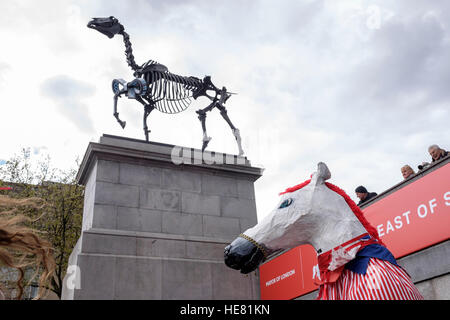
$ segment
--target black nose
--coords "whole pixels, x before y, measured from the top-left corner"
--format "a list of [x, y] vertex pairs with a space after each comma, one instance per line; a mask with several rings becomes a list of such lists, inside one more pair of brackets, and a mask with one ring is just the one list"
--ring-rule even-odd
[[234, 245], [229, 245], [225, 248], [224, 255], [224, 261], [227, 266], [234, 269], [239, 270], [241, 269], [242, 265], [242, 261], [245, 257], [245, 256], [239, 247]]
[[261, 250], [257, 248], [254, 244], [244, 238], [238, 237], [229, 245], [224, 249], [224, 261], [227, 266], [233, 269], [241, 270], [241, 273], [248, 273], [256, 269], [261, 261], [262, 261], [264, 256]]
[[230, 251], [231, 247], [231, 245], [227, 245], [229, 246], [225, 247], [224, 252], [224, 257], [226, 258]]
[[224, 261], [227, 266], [231, 268], [238, 269], [238, 268], [233, 267], [237, 264], [235, 262], [235, 258], [233, 254], [230, 254], [231, 249], [231, 245], [228, 245], [224, 250]]

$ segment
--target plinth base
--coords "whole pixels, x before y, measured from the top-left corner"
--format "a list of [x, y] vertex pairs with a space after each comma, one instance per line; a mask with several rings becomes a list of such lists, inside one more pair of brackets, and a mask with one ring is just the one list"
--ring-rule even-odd
[[258, 275], [254, 274], [246, 276], [226, 267], [223, 261], [223, 250], [237, 235], [256, 223], [256, 208], [253, 182], [261, 176], [262, 170], [251, 166], [248, 160], [242, 157], [210, 153], [204, 158], [211, 159], [235, 159], [235, 164], [225, 163], [207, 163], [193, 159], [202, 151], [191, 148], [193, 158], [189, 159], [188, 152], [183, 152], [183, 161], [173, 161], [173, 155], [180, 155], [175, 146], [104, 135], [97, 144], [90, 142], [78, 174], [78, 182], [86, 186], [85, 193], [82, 234], [70, 257], [68, 270], [64, 282], [62, 299], [259, 299]]

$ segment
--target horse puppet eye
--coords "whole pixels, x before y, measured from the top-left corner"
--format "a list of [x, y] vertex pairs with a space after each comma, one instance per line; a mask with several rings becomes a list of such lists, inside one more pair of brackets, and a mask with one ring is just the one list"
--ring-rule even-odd
[[293, 201], [293, 199], [291, 198], [289, 198], [285, 200], [280, 204], [279, 209], [285, 208], [291, 205]]

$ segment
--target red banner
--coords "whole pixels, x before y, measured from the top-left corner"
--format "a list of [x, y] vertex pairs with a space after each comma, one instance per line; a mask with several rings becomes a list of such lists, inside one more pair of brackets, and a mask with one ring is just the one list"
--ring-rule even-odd
[[317, 289], [317, 286], [312, 282], [313, 274], [313, 268], [317, 263], [317, 257], [315, 249], [309, 245], [303, 245], [292, 249], [260, 266], [260, 278], [261, 300], [286, 300], [295, 298]]
[[363, 210], [367, 219], [377, 230], [379, 235], [390, 251], [398, 258], [448, 239], [450, 235], [450, 163], [449, 163], [378, 201]]

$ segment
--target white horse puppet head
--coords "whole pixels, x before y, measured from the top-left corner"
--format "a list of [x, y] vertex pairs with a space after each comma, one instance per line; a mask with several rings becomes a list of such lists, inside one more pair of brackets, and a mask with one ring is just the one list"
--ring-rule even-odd
[[[319, 252], [326, 252], [335, 248], [344, 243], [361, 235], [369, 233], [373, 238], [379, 240], [376, 230], [366, 221], [358, 207], [341, 189], [325, 181], [331, 177], [330, 171], [324, 163], [320, 162], [317, 171], [313, 174], [311, 179], [287, 190], [281, 194], [281, 198], [277, 207], [258, 224], [247, 230], [226, 247], [224, 256], [226, 265], [243, 273], [248, 273], [256, 269], [263, 260], [271, 253], [280, 249], [289, 249], [302, 244], [310, 244]], [[346, 259], [345, 254], [338, 258], [344, 261], [336, 262], [341, 265], [352, 258]]]

